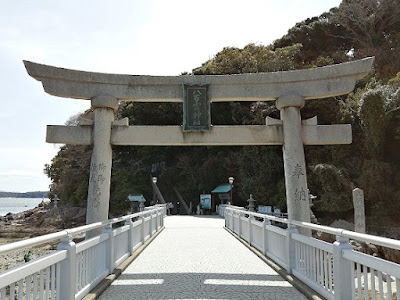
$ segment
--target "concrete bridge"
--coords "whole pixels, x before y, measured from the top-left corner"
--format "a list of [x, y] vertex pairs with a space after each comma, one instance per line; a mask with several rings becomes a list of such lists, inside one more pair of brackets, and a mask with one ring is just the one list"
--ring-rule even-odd
[[[148, 207], [146, 211], [26, 240], [11, 244], [0, 246], [0, 254], [49, 242], [60, 241], [56, 252], [0, 273], [0, 299], [216, 299], [399, 299], [400, 277], [400, 265], [355, 251], [349, 242], [350, 239], [400, 250], [400, 241], [302, 222], [288, 220], [251, 212], [239, 207], [220, 206], [219, 216], [165, 216], [165, 207]], [[300, 233], [301, 227], [336, 236], [336, 242], [328, 243]], [[95, 229], [102, 229], [101, 234], [79, 242], [74, 240]]]
[[255, 254], [224, 229], [224, 220], [214, 216], [168, 216], [165, 220], [165, 229], [160, 234], [146, 249], [99, 298], [103, 300], [128, 299], [307, 299], [302, 293], [295, 288]]

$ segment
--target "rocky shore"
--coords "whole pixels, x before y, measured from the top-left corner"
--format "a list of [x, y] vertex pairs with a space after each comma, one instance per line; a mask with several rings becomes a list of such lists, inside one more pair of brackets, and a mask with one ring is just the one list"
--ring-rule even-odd
[[[382, 258], [386, 260], [394, 262], [400, 264], [400, 251], [380, 246], [375, 245], [370, 243], [361, 243], [352, 239], [350, 242], [354, 250], [376, 257]], [[340, 228], [352, 231], [354, 231], [354, 224], [351, 223], [344, 220], [337, 220], [329, 225], [331, 227]], [[323, 233], [316, 233], [315, 237], [324, 241], [331, 243], [335, 242], [335, 236]], [[373, 234], [373, 235], [386, 237], [394, 239], [399, 239], [399, 231], [390, 230], [392, 231], [387, 231], [382, 235]]]
[[[56, 207], [51, 203], [46, 204], [41, 204], [36, 208], [19, 213], [13, 214], [10, 213], [3, 217], [0, 217], [0, 244], [5, 244], [50, 233], [56, 232], [65, 229], [80, 226], [85, 224], [85, 219], [86, 209], [75, 207]], [[31, 258], [34, 259], [50, 253], [55, 250], [58, 242], [36, 246], [30, 249], [24, 249], [12, 252], [5, 255], [0, 255], [0, 272], [25, 262], [23, 261], [24, 254], [31, 250]]]

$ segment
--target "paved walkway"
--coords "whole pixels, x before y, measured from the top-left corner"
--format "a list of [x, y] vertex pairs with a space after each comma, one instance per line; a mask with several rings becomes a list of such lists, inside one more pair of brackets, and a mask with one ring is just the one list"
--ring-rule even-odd
[[161, 233], [99, 298], [103, 300], [134, 299], [278, 299], [293, 299], [300, 300], [306, 298], [273, 270], [223, 228], [224, 220], [218, 217], [168, 216], [165, 220], [165, 228]]

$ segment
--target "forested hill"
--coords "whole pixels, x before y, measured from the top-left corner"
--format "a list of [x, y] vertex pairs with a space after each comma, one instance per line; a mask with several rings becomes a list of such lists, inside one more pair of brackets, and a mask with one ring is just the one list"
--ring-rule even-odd
[[48, 196], [48, 191], [39, 191], [29, 192], [23, 193], [9, 192], [0, 191], [0, 198], [4, 198], [8, 197], [13, 198], [47, 198]]
[[[223, 49], [212, 58], [193, 70], [193, 74], [232, 74], [281, 71], [316, 67], [349, 61], [375, 55], [374, 71], [358, 83], [353, 93], [334, 98], [309, 100], [301, 111], [302, 120], [317, 116], [319, 124], [352, 124], [353, 143], [349, 145], [323, 146], [305, 146], [308, 186], [311, 193], [317, 196], [313, 209], [317, 217], [352, 218], [352, 189], [358, 187], [364, 190], [368, 231], [375, 232], [399, 222], [400, 198], [400, 0], [345, 0], [338, 8], [296, 24], [287, 34], [270, 45], [249, 44], [243, 48], [227, 47]], [[235, 178], [233, 192], [234, 204], [245, 206], [251, 193], [256, 200], [256, 205], [272, 205], [285, 210], [286, 206], [282, 150], [280, 146], [214, 147], [145, 147], [117, 146], [113, 149], [110, 208], [114, 211], [125, 211], [128, 204], [126, 200], [128, 194], [143, 194], [146, 199], [153, 199], [151, 176], [158, 176], [158, 184], [176, 188], [186, 200], [196, 206], [199, 200], [199, 194], [208, 193], [217, 186], [227, 182], [230, 175]], [[58, 195], [63, 203], [86, 206], [91, 147], [64, 145], [45, 169], [52, 182], [51, 192]], [[264, 124], [267, 116], [279, 119], [279, 112], [272, 101], [260, 102], [227, 102], [211, 104], [212, 125], [253, 125]], [[117, 119], [128, 117], [130, 124], [141, 125], [182, 125], [182, 105], [178, 103], [154, 103], [122, 102], [116, 114]], [[89, 109], [83, 117], [91, 118], [93, 113]], [[74, 124], [76, 118], [71, 118], [70, 124]]]

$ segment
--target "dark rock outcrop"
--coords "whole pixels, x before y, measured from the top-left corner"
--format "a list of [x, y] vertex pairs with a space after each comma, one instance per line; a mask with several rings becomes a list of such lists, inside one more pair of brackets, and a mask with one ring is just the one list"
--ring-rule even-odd
[[56, 207], [51, 203], [43, 205], [41, 205], [33, 209], [14, 214], [10, 213], [3, 217], [0, 217], [0, 238], [21, 238], [32, 237], [54, 232], [69, 228], [80, 226], [85, 224], [86, 216], [86, 209], [77, 207]]

